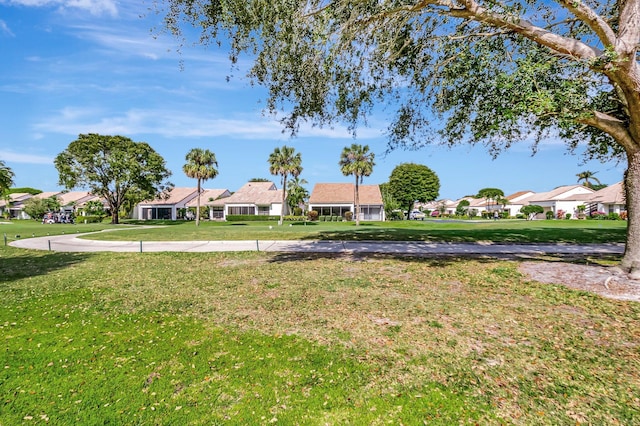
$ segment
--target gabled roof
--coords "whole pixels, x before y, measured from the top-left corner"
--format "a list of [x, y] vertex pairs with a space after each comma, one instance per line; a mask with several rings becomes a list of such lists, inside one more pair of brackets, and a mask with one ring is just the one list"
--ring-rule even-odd
[[99, 199], [99, 197], [93, 195], [87, 191], [73, 191], [71, 192], [61, 193], [56, 197], [59, 199], [62, 206], [66, 206], [74, 203], [77, 205], [81, 205], [85, 203], [90, 200]]
[[511, 203], [517, 203], [535, 194], [533, 191], [527, 190], [523, 190], [525, 191], [519, 191], [510, 195], [504, 198], [506, 198]]
[[[201, 192], [200, 198], [200, 202], [201, 206], [213, 205], [214, 201], [228, 197], [231, 195], [228, 189], [206, 189]], [[197, 196], [185, 204], [188, 207], [197, 207]], [[208, 200], [212, 199], [212, 201]]]
[[217, 200], [211, 203], [211, 205], [240, 204], [269, 205], [282, 203], [282, 190], [278, 190], [273, 182], [248, 182], [235, 192], [228, 197]]
[[56, 197], [61, 195], [62, 193], [59, 191], [55, 191], [53, 192], [43, 192], [35, 195], [32, 197], [37, 198], [44, 199], [56, 196]]
[[190, 200], [197, 195], [197, 188], [193, 187], [175, 187], [168, 193], [168, 197], [159, 199], [147, 200], [139, 204], [148, 205], [169, 205], [182, 203]]
[[[8, 203], [16, 203], [24, 201], [32, 197], [32, 194], [28, 193], [13, 193], [8, 195], [9, 199]], [[3, 198], [0, 198], [0, 207], [4, 207], [7, 205], [7, 201]]]
[[[355, 190], [355, 184], [351, 183], [317, 183], [314, 187], [309, 199], [309, 204], [350, 204], [354, 202]], [[380, 190], [379, 185], [359, 185], [359, 200], [361, 205], [379, 205], [383, 204], [382, 197]]]
[[561, 186], [547, 192], [533, 194], [533, 195], [522, 200], [530, 204], [537, 202], [565, 200], [586, 200], [585, 196], [594, 192], [593, 190], [582, 185], [570, 185], [566, 186]]
[[623, 182], [618, 182], [618, 183], [608, 186], [591, 194], [590, 195], [589, 201], [604, 204], [625, 204], [626, 202], [624, 194]]

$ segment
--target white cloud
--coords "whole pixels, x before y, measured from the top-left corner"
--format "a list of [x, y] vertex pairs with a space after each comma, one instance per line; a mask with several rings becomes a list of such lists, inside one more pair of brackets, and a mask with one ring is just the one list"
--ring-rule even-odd
[[118, 11], [115, 0], [0, 0], [0, 3], [13, 5], [17, 5], [31, 7], [57, 7], [62, 10], [73, 9], [77, 9], [87, 11], [93, 15], [99, 16], [100, 15], [106, 14], [117, 17]]
[[0, 33], [13, 37], [15, 36], [14, 34], [8, 26], [6, 22], [4, 20], [0, 20]]
[[20, 153], [9, 151], [0, 150], [0, 158], [8, 162], [22, 163], [31, 164], [45, 164], [49, 165], [53, 163], [53, 158], [44, 156]]

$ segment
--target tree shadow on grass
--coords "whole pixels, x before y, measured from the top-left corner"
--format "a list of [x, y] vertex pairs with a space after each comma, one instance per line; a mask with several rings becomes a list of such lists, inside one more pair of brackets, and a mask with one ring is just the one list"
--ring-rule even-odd
[[63, 269], [85, 261], [93, 255], [89, 253], [69, 253], [55, 252], [37, 251], [9, 248], [0, 249], [0, 283], [10, 282], [25, 278], [41, 275], [45, 275], [53, 271]]
[[320, 259], [346, 259], [354, 261], [379, 260], [394, 260], [412, 263], [416, 262], [427, 263], [435, 267], [452, 265], [462, 261], [474, 260], [488, 263], [502, 260], [511, 261], [562, 262], [580, 264], [606, 264], [615, 263], [621, 261], [621, 255], [599, 254], [524, 254], [436, 254], [432, 253], [416, 254], [388, 253], [348, 253], [344, 252], [322, 253], [279, 252], [269, 259], [269, 263], [281, 263], [307, 261], [312, 261]]

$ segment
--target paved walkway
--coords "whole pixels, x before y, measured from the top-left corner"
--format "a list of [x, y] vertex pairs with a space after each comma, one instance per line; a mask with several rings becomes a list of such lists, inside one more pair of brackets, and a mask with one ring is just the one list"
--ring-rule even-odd
[[23, 239], [14, 241], [8, 244], [20, 248], [66, 252], [211, 252], [238, 251], [291, 252], [318, 253], [376, 253], [430, 256], [447, 254], [460, 255], [528, 255], [553, 254], [624, 254], [624, 244], [589, 244], [585, 245], [563, 244], [514, 244], [403, 242], [361, 241], [276, 241], [261, 240], [241, 241], [144, 241], [105, 241], [82, 239], [74, 235], [61, 235]]

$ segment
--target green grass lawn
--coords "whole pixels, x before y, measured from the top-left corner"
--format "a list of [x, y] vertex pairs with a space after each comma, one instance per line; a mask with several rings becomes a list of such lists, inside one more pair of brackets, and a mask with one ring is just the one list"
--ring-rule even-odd
[[296, 239], [347, 240], [357, 240], [455, 242], [490, 241], [512, 243], [552, 242], [575, 243], [593, 243], [624, 242], [626, 238], [626, 221], [599, 221], [555, 220], [529, 221], [509, 220], [489, 221], [464, 221], [458, 222], [432, 221], [366, 222], [357, 227], [352, 223], [317, 222], [313, 223], [289, 223], [279, 226], [274, 222], [248, 222], [244, 223], [204, 222], [197, 228], [194, 222], [150, 222], [158, 228], [148, 228], [120, 225], [120, 231], [89, 235], [85, 238], [106, 240], [157, 241], [202, 240], [292, 240]]
[[[637, 424], [640, 420], [640, 303], [609, 300], [560, 286], [533, 282], [519, 273], [517, 261], [397, 258], [387, 256], [351, 257], [262, 253], [63, 253], [30, 251], [1, 246], [0, 251], [0, 336], [4, 344], [0, 366], [0, 424], [7, 424], [228, 424], [232, 425], [261, 424], [309, 425], [456, 424]], [[352, 227], [318, 228], [327, 233], [354, 232]], [[412, 224], [407, 230], [430, 229], [434, 224]], [[167, 228], [192, 232], [194, 226], [175, 226]], [[203, 226], [204, 233], [224, 227]], [[601, 229], [622, 233], [622, 228], [605, 228]]]

